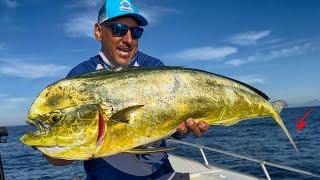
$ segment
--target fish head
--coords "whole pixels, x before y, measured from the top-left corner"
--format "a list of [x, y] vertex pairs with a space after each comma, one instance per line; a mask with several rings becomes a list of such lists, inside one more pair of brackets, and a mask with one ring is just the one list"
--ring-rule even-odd
[[81, 94], [81, 90], [73, 91], [75, 84], [69, 84], [65, 82], [57, 83], [47, 87], [40, 93], [31, 106], [28, 114], [26, 123], [33, 125], [38, 129], [36, 131], [27, 133], [20, 139], [22, 143], [29, 146], [42, 147], [68, 147], [77, 146], [90, 143], [95, 144], [98, 135], [99, 121], [99, 106], [91, 102], [86, 101], [87, 97], [85, 94]]
[[55, 146], [60, 147], [68, 147], [77, 146], [90, 143], [90, 142], [95, 143], [98, 134], [99, 122], [99, 109], [97, 105], [91, 104], [86, 104], [74, 107], [70, 107], [60, 110], [56, 110], [43, 114], [34, 115], [29, 119], [26, 122], [36, 127], [36, 131], [32, 131], [28, 133], [21, 137], [21, 142], [29, 146], [34, 146], [51, 147]]

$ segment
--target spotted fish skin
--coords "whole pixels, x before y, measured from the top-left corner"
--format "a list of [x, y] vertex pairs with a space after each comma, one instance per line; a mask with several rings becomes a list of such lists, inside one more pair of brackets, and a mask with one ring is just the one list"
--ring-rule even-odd
[[27, 123], [33, 124], [39, 127], [39, 131], [27, 133], [21, 138], [21, 142], [29, 146], [33, 146], [49, 156], [62, 159], [77, 160], [83, 160], [91, 158], [108, 156], [129, 150], [167, 137], [176, 131], [177, 126], [182, 122], [191, 117], [199, 121], [204, 121], [211, 125], [222, 125], [227, 126], [232, 125], [240, 121], [254, 118], [270, 116], [281, 126], [291, 143], [295, 145], [279, 114], [279, 102], [276, 108], [269, 102], [269, 98], [262, 92], [244, 83], [219, 75], [200, 70], [176, 67], [162, 67], [158, 68], [131, 68], [114, 72], [100, 71], [73, 78], [61, 80], [45, 88], [34, 101], [29, 111]]

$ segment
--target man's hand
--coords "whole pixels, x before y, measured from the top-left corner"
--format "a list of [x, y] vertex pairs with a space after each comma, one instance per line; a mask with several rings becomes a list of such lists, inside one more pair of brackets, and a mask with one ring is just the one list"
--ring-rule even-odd
[[190, 118], [189, 119], [179, 124], [178, 128], [177, 126], [177, 132], [172, 136], [178, 139], [182, 139], [180, 137], [184, 136], [191, 132], [196, 136], [198, 137], [202, 136], [202, 134], [208, 130], [209, 126], [206, 122], [202, 121], [200, 121], [197, 123], [194, 119]]

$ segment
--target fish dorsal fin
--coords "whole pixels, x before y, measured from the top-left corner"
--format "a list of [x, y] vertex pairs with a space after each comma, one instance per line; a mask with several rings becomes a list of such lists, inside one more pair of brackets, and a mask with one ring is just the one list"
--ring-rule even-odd
[[132, 114], [133, 113], [137, 110], [143, 107], [145, 105], [134, 105], [136, 106], [131, 106], [123, 109], [113, 114], [110, 118], [110, 120], [111, 120], [123, 123], [130, 123], [130, 119], [131, 119], [130, 117]]
[[280, 113], [287, 105], [287, 103], [285, 101], [281, 100], [277, 100], [277, 101], [272, 102], [272, 104], [275, 110], [280, 114]]
[[155, 153], [164, 152], [171, 151], [177, 149], [174, 147], [139, 147], [137, 148], [136, 148], [126, 151], [127, 153], [138, 154], [146, 154]]

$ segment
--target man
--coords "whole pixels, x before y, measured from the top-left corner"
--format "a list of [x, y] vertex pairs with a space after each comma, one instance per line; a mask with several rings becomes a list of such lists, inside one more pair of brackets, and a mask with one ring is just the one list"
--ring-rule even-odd
[[[143, 30], [140, 26], [145, 26], [149, 23], [143, 16], [139, 14], [136, 8], [130, 0], [106, 0], [99, 12], [98, 21], [95, 25], [94, 33], [97, 40], [101, 42], [101, 50], [97, 56], [91, 58], [87, 61], [83, 62], [74, 68], [68, 73], [67, 77], [73, 77], [94, 71], [103, 69], [112, 70], [117, 70], [127, 66], [135, 66], [154, 67], [163, 66], [162, 61], [138, 51], [138, 39], [142, 36]], [[87, 179], [167, 179], [173, 175], [173, 170], [167, 158], [167, 153], [155, 153], [144, 155], [123, 153], [108, 157], [89, 160], [84, 162], [84, 167], [87, 174]], [[189, 119], [178, 126], [177, 132], [172, 136], [176, 138], [183, 138], [190, 131], [197, 136], [201, 136], [202, 133], [208, 130], [208, 124], [204, 122], [196, 123], [193, 119]], [[69, 164], [71, 161], [59, 160], [47, 157], [48, 161], [55, 165], [62, 165]], [[152, 145], [154, 146], [165, 146], [165, 140]]]

